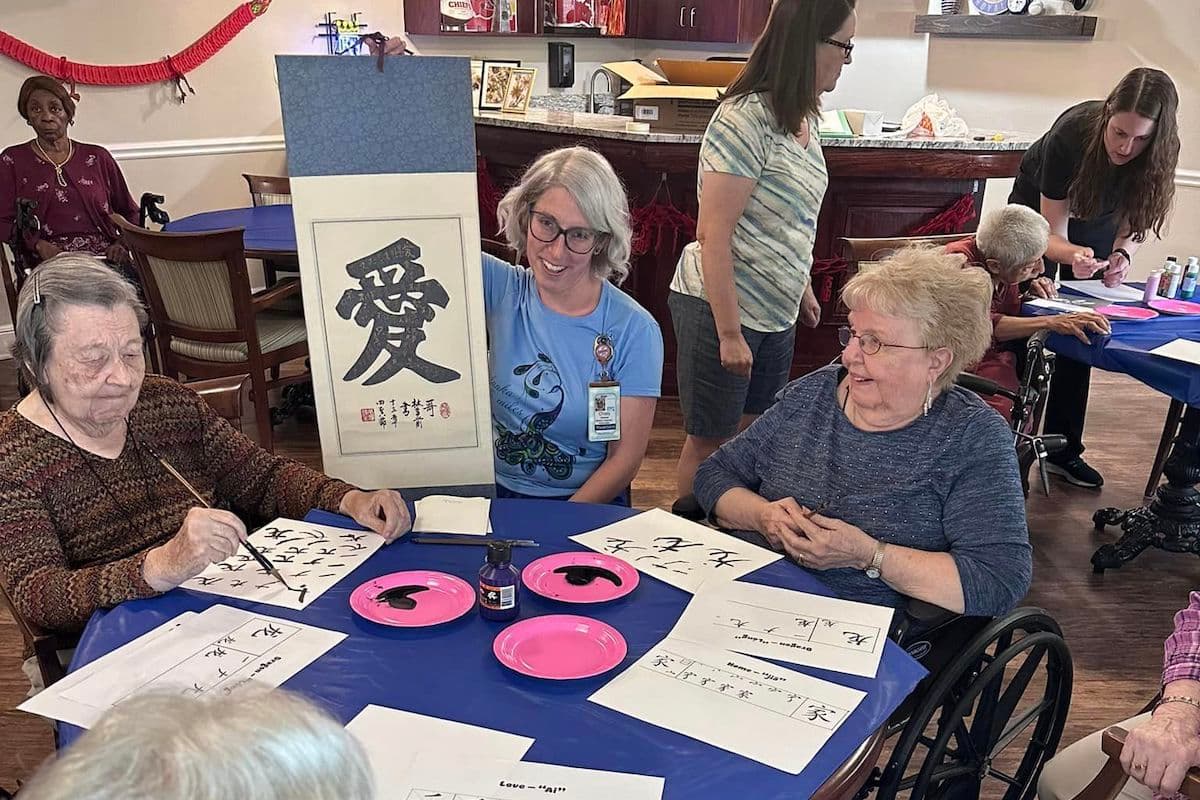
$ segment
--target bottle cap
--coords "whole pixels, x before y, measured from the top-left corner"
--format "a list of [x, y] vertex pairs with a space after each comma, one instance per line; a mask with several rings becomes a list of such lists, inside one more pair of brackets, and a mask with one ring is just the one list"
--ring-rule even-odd
[[511, 562], [511, 555], [512, 547], [511, 542], [504, 540], [497, 540], [488, 544], [487, 557], [487, 563], [491, 565], [498, 566], [506, 565]]

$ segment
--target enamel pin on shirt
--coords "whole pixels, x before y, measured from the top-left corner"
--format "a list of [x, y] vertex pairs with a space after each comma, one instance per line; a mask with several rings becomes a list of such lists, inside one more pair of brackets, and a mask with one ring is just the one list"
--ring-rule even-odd
[[611, 338], [602, 332], [596, 337], [594, 345], [594, 355], [600, 367], [600, 380], [589, 383], [588, 392], [588, 441], [599, 442], [620, 440], [620, 384], [611, 377], [608, 367], [613, 357], [614, 350]]

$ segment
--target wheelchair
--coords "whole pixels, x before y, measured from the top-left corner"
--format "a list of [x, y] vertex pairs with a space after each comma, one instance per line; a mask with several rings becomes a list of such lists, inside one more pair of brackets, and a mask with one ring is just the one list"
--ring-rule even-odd
[[1057, 623], [1040, 608], [1019, 608], [1000, 618], [961, 616], [919, 601], [910, 602], [891, 636], [930, 672], [880, 730], [882, 742], [875, 748], [880, 754], [891, 745], [885, 762], [874, 766], [855, 800], [902, 798], [940, 800], [966, 800], [983, 796], [1017, 800], [1033, 800], [1042, 767], [1056, 752], [1069, 709], [1073, 679], [1072, 657]]
[[1029, 470], [1035, 462], [1038, 466], [1038, 472], [1044, 494], [1049, 496], [1049, 484], [1046, 465], [1047, 457], [1067, 446], [1066, 438], [1061, 435], [1040, 435], [1039, 430], [1055, 365], [1055, 354], [1044, 346], [1049, 332], [1039, 331], [1027, 339], [1018, 359], [1020, 377], [1018, 389], [1014, 392], [990, 380], [968, 373], [959, 376], [955, 383], [984, 397], [1003, 397], [1012, 403], [1012, 427], [1023, 491], [1027, 497], [1029, 493]]

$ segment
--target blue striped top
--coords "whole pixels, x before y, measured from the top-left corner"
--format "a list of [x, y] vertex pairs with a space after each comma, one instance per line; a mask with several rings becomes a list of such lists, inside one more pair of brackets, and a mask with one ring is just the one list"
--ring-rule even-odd
[[[742, 325], [760, 332], [778, 332], [793, 326], [798, 318], [801, 297], [810, 280], [817, 219], [829, 179], [825, 161], [814, 124], [807, 149], [790, 133], [779, 129], [761, 94], [751, 94], [722, 103], [708, 126], [701, 145], [697, 190], [702, 204], [705, 172], [725, 173], [754, 179], [755, 186], [732, 236], [733, 267]], [[682, 251], [670, 289], [706, 300], [698, 242], [692, 242]]]

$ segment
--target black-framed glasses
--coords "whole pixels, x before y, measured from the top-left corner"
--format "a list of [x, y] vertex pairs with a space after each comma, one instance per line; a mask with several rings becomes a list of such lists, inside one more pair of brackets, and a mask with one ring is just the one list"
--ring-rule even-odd
[[851, 58], [853, 50], [855, 46], [854, 43], [842, 42], [832, 38], [823, 38], [820, 40], [824, 43], [840, 48], [844, 51], [844, 57], [847, 61]]
[[924, 350], [930, 349], [926, 346], [913, 346], [883, 342], [872, 334], [856, 334], [848, 327], [843, 326], [838, 329], [838, 335], [840, 344], [843, 348], [847, 347], [852, 339], [858, 339], [860, 348], [865, 355], [875, 355], [884, 347], [891, 347], [905, 349]]
[[548, 244], [554, 243], [561, 235], [564, 239], [567, 249], [576, 254], [583, 255], [591, 254], [602, 241], [605, 234], [586, 227], [562, 228], [554, 218], [530, 208], [529, 232], [538, 241]]

